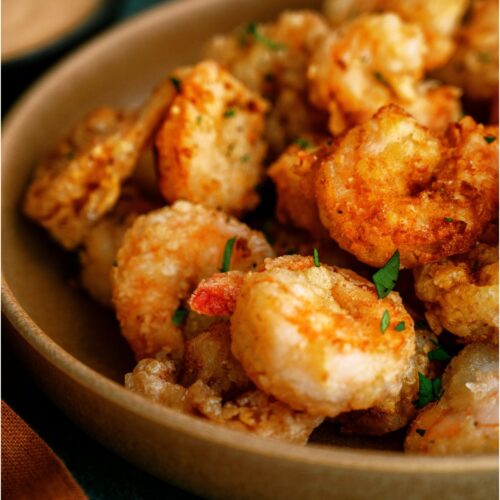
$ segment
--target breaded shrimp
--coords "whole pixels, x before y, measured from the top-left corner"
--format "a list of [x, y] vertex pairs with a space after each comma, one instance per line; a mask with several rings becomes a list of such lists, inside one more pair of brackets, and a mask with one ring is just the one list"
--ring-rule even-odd
[[498, 428], [498, 347], [482, 344], [470, 344], [463, 349], [460, 354], [453, 359], [443, 375], [443, 389], [441, 398], [438, 402], [432, 403], [423, 408], [412, 423], [405, 442], [405, 451], [412, 453], [421, 453], [435, 455], [498, 452], [499, 433]]
[[341, 415], [337, 419], [341, 424], [341, 432], [346, 433], [352, 433], [370, 435], [381, 435], [401, 429], [409, 423], [415, 416], [417, 412], [414, 402], [418, 400], [419, 384], [418, 372], [433, 380], [439, 373], [439, 362], [429, 360], [428, 353], [436, 350], [436, 337], [426, 329], [415, 329], [416, 353], [411, 359], [405, 374], [401, 391], [392, 407], [386, 404], [382, 407], [375, 407], [368, 410], [356, 411]]
[[137, 216], [153, 209], [156, 205], [143, 197], [133, 184], [123, 186], [119, 200], [113, 209], [90, 228], [82, 243], [82, 247], [79, 253], [79, 257], [81, 269], [81, 281], [84, 288], [93, 298], [106, 307], [112, 307], [111, 296], [112, 291], [111, 274], [118, 250], [121, 245], [125, 232], [131, 225]]
[[299, 144], [295, 143], [289, 146], [273, 164], [267, 172], [275, 184], [277, 193], [277, 219], [284, 224], [289, 224], [308, 231], [315, 237], [319, 239], [328, 239], [328, 233], [321, 223], [319, 215], [314, 190], [314, 176], [312, 167], [317, 158], [316, 153], [323, 145], [327, 143], [327, 139], [322, 137], [304, 136]]
[[153, 135], [166, 112], [176, 91], [170, 81], [159, 86], [146, 103], [137, 113], [126, 113], [109, 108], [101, 108], [91, 113], [78, 124], [66, 139], [62, 140], [41, 164], [37, 168], [35, 175], [26, 193], [23, 204], [24, 213], [48, 230], [55, 239], [67, 249], [74, 249], [82, 242], [88, 231], [98, 220], [114, 206], [119, 197], [122, 182], [132, 174], [141, 153]]
[[314, 109], [307, 100], [307, 69], [313, 49], [328, 32], [327, 22], [318, 14], [310, 10], [283, 12], [275, 22], [262, 24], [250, 23], [227, 35], [220, 35], [213, 38], [206, 50], [207, 56], [218, 61], [247, 86], [270, 100], [272, 107], [268, 122], [267, 137], [274, 151], [279, 152], [292, 140], [306, 133], [322, 130], [326, 127], [326, 118], [324, 112]]
[[171, 202], [181, 199], [224, 210], [229, 213], [240, 214], [255, 207], [259, 200], [255, 189], [261, 178], [266, 147], [263, 137], [267, 104], [259, 96], [248, 89], [215, 62], [205, 60], [189, 70], [183, 70], [179, 83], [179, 91], [170, 108], [169, 114], [156, 137], [157, 167], [160, 190], [165, 199]]
[[453, 35], [459, 26], [461, 19], [465, 12], [468, 4], [467, 0], [345, 0], [324, 0], [324, 11], [326, 16], [333, 25], [337, 26], [363, 13], [378, 11], [394, 12], [407, 22], [417, 23], [422, 28], [429, 50], [426, 56], [426, 68], [432, 68], [439, 67], [448, 60], [454, 48]]
[[212, 422], [242, 431], [252, 432], [259, 435], [305, 445], [310, 434], [321, 422], [322, 418], [294, 411], [282, 403], [254, 388], [231, 353], [230, 346], [229, 325], [225, 323], [217, 323], [194, 339], [186, 342], [186, 366], [181, 386], [177, 381], [177, 365], [163, 353], [158, 354], [155, 359], [142, 359], [132, 372], [125, 376], [125, 386], [135, 392], [166, 406], [207, 419]]
[[246, 270], [258, 265], [263, 259], [272, 255], [272, 250], [261, 233], [251, 230], [244, 224], [221, 212], [179, 200], [173, 206], [163, 208], [137, 218], [126, 234], [117, 256], [117, 265], [113, 271], [113, 301], [123, 334], [138, 359], [154, 355], [164, 347], [180, 354], [183, 346], [182, 330], [172, 319], [182, 300], [186, 299], [201, 279], [210, 276], [219, 270], [227, 240], [236, 237], [231, 260], [231, 269]]
[[499, 281], [498, 248], [484, 244], [479, 244], [466, 254], [456, 256], [415, 269], [415, 289], [418, 298], [424, 302], [427, 310], [426, 317], [429, 324], [435, 333], [439, 334], [445, 329], [458, 336], [459, 340], [467, 343], [476, 342], [490, 342], [498, 344], [499, 319], [499, 298], [498, 285]]
[[[427, 111], [418, 113], [418, 117], [424, 125], [434, 128], [442, 127], [442, 119], [445, 118], [445, 125], [457, 118], [455, 110], [460, 108], [458, 90], [449, 89], [439, 98], [441, 105], [438, 112], [441, 119], [436, 122], [432, 107], [436, 100], [436, 91], [420, 85], [424, 74], [427, 49], [421, 30], [418, 25], [403, 22], [396, 14], [374, 14], [360, 17], [333, 32], [319, 43], [313, 55], [308, 72], [310, 83], [310, 99], [316, 106], [329, 112], [329, 128], [332, 134], [337, 135], [352, 126], [366, 121], [381, 107], [390, 103], [396, 103], [407, 109], [425, 107]], [[426, 106], [427, 98], [433, 103]], [[446, 120], [445, 111], [451, 114]]]
[[464, 92], [468, 97], [479, 100], [490, 99], [494, 98], [498, 91], [499, 79], [499, 61], [498, 57], [499, 45], [498, 31], [499, 9], [498, 0], [473, 0], [464, 24], [458, 31], [456, 35], [456, 50], [447, 65], [436, 72], [435, 77], [463, 88]]
[[383, 108], [369, 121], [352, 129], [334, 143], [330, 150], [325, 150], [319, 161], [316, 172], [316, 197], [322, 222], [342, 248], [354, 254], [360, 261], [381, 268], [397, 248], [401, 254], [401, 266], [411, 268], [469, 250], [498, 211], [498, 133], [496, 127], [484, 127], [468, 117], [449, 127], [444, 137], [439, 138], [417, 124], [415, 120], [394, 104]]
[[[384, 299], [379, 300], [373, 284], [350, 271], [323, 265], [316, 267], [311, 257], [285, 256], [272, 260], [267, 258], [261, 271], [244, 274], [234, 303], [231, 319], [232, 352], [242, 365], [247, 375], [260, 389], [297, 410], [304, 410], [311, 414], [333, 417], [342, 412], [382, 405], [395, 399], [400, 392], [408, 365], [415, 352], [415, 336], [412, 319], [404, 308], [398, 293], [392, 293]], [[216, 276], [201, 283], [190, 299], [190, 307], [200, 313], [218, 313], [217, 304], [224, 298], [219, 292]], [[393, 328], [402, 321], [406, 324], [405, 332], [401, 333]], [[382, 329], [383, 317], [388, 324]], [[218, 275], [225, 281], [231, 277]]]

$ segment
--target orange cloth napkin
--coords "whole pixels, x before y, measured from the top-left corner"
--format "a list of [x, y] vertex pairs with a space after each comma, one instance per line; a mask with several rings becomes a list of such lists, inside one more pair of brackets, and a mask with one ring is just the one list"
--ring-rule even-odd
[[87, 497], [71, 475], [67, 468], [48, 446], [8, 405], [2, 401], [1, 412], [1, 456], [2, 460], [1, 491], [3, 500], [85, 500]]

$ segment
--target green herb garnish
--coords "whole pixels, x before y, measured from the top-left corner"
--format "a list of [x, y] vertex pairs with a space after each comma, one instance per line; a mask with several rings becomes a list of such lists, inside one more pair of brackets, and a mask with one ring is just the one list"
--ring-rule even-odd
[[245, 154], [241, 157], [241, 162], [244, 163], [248, 162], [250, 159], [250, 155], [247, 153]]
[[258, 42], [268, 47], [270, 50], [275, 51], [285, 50], [287, 48], [285, 44], [279, 43], [272, 40], [260, 33], [258, 23], [252, 22], [246, 26], [245, 31], [246, 34], [252, 36], [256, 42]]
[[398, 249], [396, 251], [382, 268], [377, 271], [372, 277], [373, 282], [375, 285], [377, 293], [379, 298], [385, 298], [394, 288], [398, 278], [400, 263], [400, 255]]
[[389, 310], [384, 310], [381, 320], [380, 325], [380, 329], [383, 335], [385, 332], [389, 326], [390, 322], [390, 315], [388, 311]]
[[224, 251], [222, 264], [221, 268], [221, 272], [228, 272], [230, 268], [232, 251], [237, 237], [233, 237], [228, 240], [225, 247]]
[[181, 80], [176, 77], [173, 76], [169, 78], [171, 82], [175, 88], [177, 92], [180, 92], [181, 90]]
[[438, 377], [433, 380], [431, 380], [424, 375], [420, 372], [418, 372], [419, 384], [419, 397], [416, 405], [419, 409], [434, 401], [439, 400], [441, 392], [441, 379]]
[[389, 84], [381, 72], [377, 71], [374, 72], [374, 77], [381, 83], [386, 86], [389, 86]]
[[423, 437], [425, 435], [426, 431], [425, 429], [416, 429], [416, 433]]
[[399, 332], [404, 330], [405, 328], [405, 323], [404, 321], [400, 321], [393, 329]]
[[477, 58], [481, 63], [485, 63], [485, 64], [493, 62], [492, 61], [492, 55], [486, 52], [481, 52], [477, 54]]
[[494, 136], [484, 136], [484, 140], [489, 144], [495, 141], [496, 139], [496, 137]]
[[453, 222], [454, 220], [453, 218], [449, 217], [444, 217], [443, 220], [448, 223]]
[[188, 314], [188, 310], [182, 307], [179, 307], [175, 312], [172, 318], [172, 322], [173, 322], [175, 326], [180, 326], [184, 323], [186, 319]]
[[203, 117], [200, 115], [198, 115], [196, 119], [196, 124], [200, 125], [202, 122]]
[[295, 144], [301, 148], [302, 149], [308, 149], [312, 147], [312, 145], [310, 141], [304, 138], [299, 138], [295, 140]]
[[233, 108], [230, 108], [226, 110], [223, 115], [225, 119], [226, 118], [234, 117], [237, 111]]
[[426, 322], [424, 321], [417, 321], [415, 324], [415, 328], [418, 330], [423, 330], [428, 329], [428, 326]]
[[318, 248], [314, 248], [313, 250], [313, 254], [314, 264], [316, 267], [320, 267], [319, 253], [317, 249]]
[[448, 361], [452, 358], [451, 357], [440, 344], [439, 342], [433, 341], [432, 341], [437, 347], [435, 350], [428, 352], [428, 359], [431, 361], [444, 361], [444, 362]]

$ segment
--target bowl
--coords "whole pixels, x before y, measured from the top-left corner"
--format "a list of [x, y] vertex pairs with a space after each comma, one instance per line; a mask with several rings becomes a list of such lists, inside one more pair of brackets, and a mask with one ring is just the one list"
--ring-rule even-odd
[[6, 120], [3, 132], [2, 198], [3, 276], [2, 291], [3, 311], [12, 328], [5, 329], [14, 348], [42, 388], [72, 420], [94, 438], [141, 468], [167, 481], [204, 496], [237, 499], [274, 498], [350, 498], [419, 499], [432, 497], [477, 499], [496, 498], [498, 494], [498, 458], [492, 455], [479, 456], [429, 457], [405, 455], [395, 451], [367, 449], [371, 442], [351, 442], [349, 447], [333, 438], [330, 445], [313, 444], [303, 447], [269, 440], [223, 428], [160, 406], [128, 391], [121, 385], [124, 374], [134, 366], [131, 353], [120, 335], [112, 313], [100, 308], [77, 289], [69, 286], [65, 272], [67, 257], [49, 238], [46, 233], [23, 218], [19, 209], [20, 201], [35, 164], [59, 137], [80, 117], [91, 109], [104, 104], [127, 106], [137, 103], [174, 67], [199, 60], [201, 46], [214, 33], [227, 31], [244, 21], [273, 19], [284, 8], [317, 7], [319, 3], [294, 0], [187, 0], [162, 5], [118, 27], [81, 48], [44, 77], [15, 107]]

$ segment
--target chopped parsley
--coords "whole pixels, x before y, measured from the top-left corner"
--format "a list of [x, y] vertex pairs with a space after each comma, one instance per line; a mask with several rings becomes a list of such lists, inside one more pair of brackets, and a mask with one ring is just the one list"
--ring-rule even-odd
[[304, 138], [299, 138], [295, 140], [295, 144], [301, 148], [302, 149], [308, 149], [312, 147], [312, 145], [310, 141]]
[[223, 115], [225, 119], [226, 118], [234, 117], [237, 111], [233, 108], [230, 108], [226, 110]]
[[181, 90], [181, 81], [177, 77], [173, 76], [169, 78], [171, 82], [175, 88], [177, 92], [180, 92]]
[[319, 253], [317, 249], [318, 248], [314, 248], [313, 250], [313, 254], [314, 264], [316, 267], [320, 267]]
[[423, 437], [425, 435], [426, 431], [425, 429], [419, 429], [421, 428], [417, 429], [416, 430], [415, 432], [419, 435]]
[[184, 323], [186, 319], [188, 314], [188, 310], [182, 307], [179, 307], [175, 312], [172, 318], [172, 322], [173, 322], [175, 326], [180, 326]]
[[232, 251], [237, 237], [233, 237], [228, 240], [225, 247], [224, 251], [222, 264], [221, 268], [221, 272], [228, 272], [230, 269]]
[[424, 321], [417, 321], [415, 324], [415, 328], [418, 330], [423, 330], [428, 329], [428, 326], [426, 322]]
[[386, 86], [389, 86], [389, 84], [381, 72], [377, 71], [374, 72], [374, 77], [381, 83]]
[[494, 136], [484, 136], [484, 140], [489, 144], [495, 141], [496, 137]]
[[405, 328], [405, 323], [404, 321], [400, 321], [393, 329], [399, 332], [404, 330]]
[[202, 115], [198, 115], [196, 119], [196, 124], [200, 125], [202, 123], [202, 119], [203, 119]]
[[379, 298], [385, 298], [393, 289], [397, 281], [399, 273], [400, 261], [400, 255], [398, 249], [396, 251], [382, 268], [377, 271], [372, 277], [373, 282], [375, 285], [377, 293]]
[[285, 50], [287, 48], [285, 44], [279, 43], [268, 38], [259, 31], [259, 26], [257, 22], [252, 22], [247, 25], [245, 29], [245, 33], [253, 38], [257, 42], [262, 44], [269, 48], [270, 50], [275, 51]]
[[449, 217], [444, 217], [443, 220], [448, 223], [453, 222], [454, 220], [453, 218]]
[[493, 62], [492, 61], [492, 55], [486, 52], [481, 52], [477, 54], [477, 58], [481, 63], [485, 63], [485, 64]]
[[241, 157], [241, 162], [244, 163], [248, 162], [250, 159], [250, 155], [247, 153], [245, 154]]
[[444, 361], [444, 362], [448, 361], [452, 358], [451, 357], [440, 344], [439, 342], [433, 341], [433, 342], [437, 347], [435, 350], [428, 352], [428, 359], [431, 361]]
[[380, 325], [380, 329], [382, 333], [383, 335], [389, 326], [390, 322], [390, 315], [388, 311], [389, 310], [384, 310], [384, 311], [381, 318]]
[[433, 380], [431, 380], [424, 375], [420, 372], [418, 372], [419, 384], [419, 395], [418, 400], [416, 403], [417, 408], [421, 408], [434, 401], [439, 400], [441, 392], [441, 379], [438, 377]]

